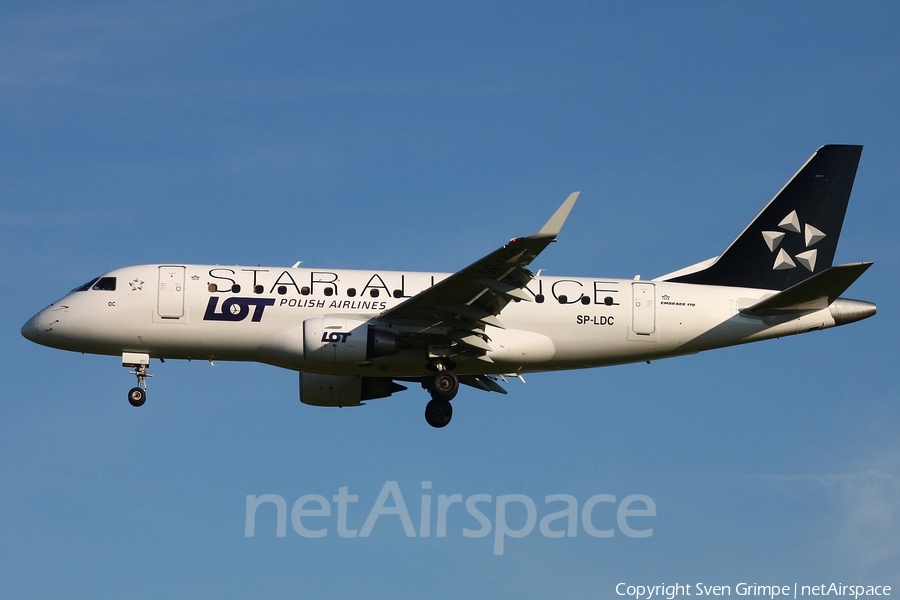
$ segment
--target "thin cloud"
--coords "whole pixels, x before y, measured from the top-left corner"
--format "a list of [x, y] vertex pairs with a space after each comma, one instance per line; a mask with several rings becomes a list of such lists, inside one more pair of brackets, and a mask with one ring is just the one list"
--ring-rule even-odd
[[833, 522], [828, 528], [834, 532], [834, 540], [836, 547], [849, 552], [855, 563], [855, 568], [864, 574], [881, 567], [896, 564], [900, 556], [900, 476], [881, 470], [874, 469], [848, 473], [799, 475], [771, 475], [761, 476], [764, 480], [789, 493], [805, 493], [811, 491], [825, 490], [834, 502]]

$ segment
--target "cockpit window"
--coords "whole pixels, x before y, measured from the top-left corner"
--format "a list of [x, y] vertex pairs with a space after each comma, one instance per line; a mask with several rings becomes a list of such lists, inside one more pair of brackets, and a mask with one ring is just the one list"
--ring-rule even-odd
[[93, 290], [112, 291], [116, 290], [116, 277], [102, 277], [90, 288]]
[[98, 278], [94, 278], [88, 282], [80, 286], [73, 289], [70, 293], [81, 292], [91, 290], [112, 291], [116, 290], [116, 277], [100, 277]]
[[81, 292], [89, 290], [95, 283], [99, 281], [99, 278], [94, 278], [86, 283], [71, 290], [70, 293]]

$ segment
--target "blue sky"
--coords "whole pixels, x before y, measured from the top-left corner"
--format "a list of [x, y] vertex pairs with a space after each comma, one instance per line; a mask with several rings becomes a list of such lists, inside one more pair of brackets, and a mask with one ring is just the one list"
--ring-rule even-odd
[[[834, 582], [900, 586], [900, 409], [896, 363], [898, 254], [896, 247], [900, 8], [889, 2], [711, 3], [274, 3], [3, 4], [0, 10], [0, 280], [7, 309], [0, 343], [0, 589], [5, 597], [458, 597], [613, 598], [616, 583], [816, 584]], [[571, 190], [583, 193], [559, 240], [532, 265], [552, 274], [650, 278], [715, 255], [731, 241], [817, 148], [829, 142], [865, 145], [836, 260], [877, 262], [846, 295], [879, 303], [878, 316], [853, 326], [678, 359], [596, 370], [530, 376], [504, 397], [463, 390], [451, 426], [436, 432], [423, 422], [424, 392], [414, 390], [355, 409], [329, 410], [299, 404], [296, 373], [254, 364], [154, 363], [148, 403], [136, 411], [124, 399], [134, 380], [116, 359], [49, 350], [24, 341], [18, 330], [32, 314], [88, 278], [122, 265], [161, 262], [254, 264], [453, 271], [541, 225]], [[382, 516], [368, 538], [341, 539], [331, 518], [324, 539], [275, 535], [274, 509], [260, 508], [255, 538], [244, 536], [246, 496], [277, 493], [290, 505], [306, 493], [332, 498], [342, 486], [360, 497], [347, 519], [358, 530], [388, 481], [397, 481], [417, 528], [423, 480], [432, 482], [431, 495], [528, 495], [546, 515], [545, 496], [648, 495], [658, 508], [650, 538], [547, 538], [536, 530], [493, 554], [494, 537], [467, 538], [460, 531], [478, 526], [465, 512], [451, 513], [447, 538], [406, 538], [399, 517]], [[597, 526], [615, 524], [614, 508], [598, 505]], [[511, 526], [524, 522], [524, 507], [511, 507]]]

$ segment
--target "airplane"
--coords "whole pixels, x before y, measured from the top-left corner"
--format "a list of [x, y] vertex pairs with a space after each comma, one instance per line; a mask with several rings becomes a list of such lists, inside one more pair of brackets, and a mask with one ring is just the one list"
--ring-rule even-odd
[[135, 408], [145, 403], [150, 359], [199, 359], [211, 361], [254, 361], [298, 371], [300, 400], [309, 406], [354, 407], [408, 389], [404, 384], [419, 384], [431, 395], [424, 412], [427, 423], [436, 429], [448, 425], [460, 384], [506, 395], [500, 383], [527, 373], [598, 367], [659, 359], [823, 329], [859, 321], [877, 313], [874, 303], [840, 297], [873, 263], [832, 264], [862, 150], [859, 145], [827, 145], [819, 148], [721, 255], [651, 280], [544, 276], [527, 268], [558, 235], [580, 193], [571, 193], [536, 234], [519, 237], [455, 273], [300, 268], [172, 264], [152, 264], [120, 268], [91, 279], [33, 316], [22, 328], [22, 336], [41, 345], [77, 352], [119, 356], [138, 381], [127, 397]]

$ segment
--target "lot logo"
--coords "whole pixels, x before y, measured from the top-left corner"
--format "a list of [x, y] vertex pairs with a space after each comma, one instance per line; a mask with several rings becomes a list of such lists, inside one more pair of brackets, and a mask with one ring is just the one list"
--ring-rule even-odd
[[251, 319], [252, 322], [259, 322], [262, 318], [265, 307], [274, 305], [276, 299], [270, 298], [248, 298], [236, 297], [227, 299], [222, 303], [220, 312], [216, 312], [216, 308], [218, 303], [219, 297], [210, 297], [209, 302], [204, 315], [203, 320], [215, 321], [228, 321], [235, 322], [244, 320], [250, 313], [250, 308], [255, 307]]
[[351, 332], [324, 332], [321, 339], [322, 342], [331, 343], [329, 342], [340, 343], [345, 343], [347, 339], [351, 334]]

